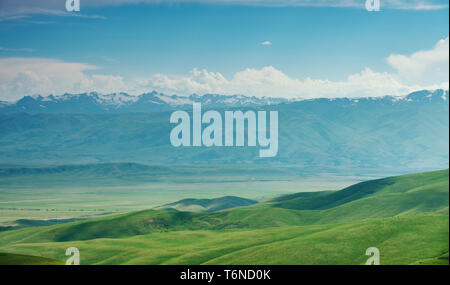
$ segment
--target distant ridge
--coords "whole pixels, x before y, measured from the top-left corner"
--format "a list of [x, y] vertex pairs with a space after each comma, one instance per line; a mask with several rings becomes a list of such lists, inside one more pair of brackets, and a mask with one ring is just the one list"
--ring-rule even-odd
[[234, 196], [227, 196], [218, 198], [210, 199], [185, 199], [154, 208], [160, 210], [175, 210], [179, 211], [202, 212], [212, 212], [239, 207], [250, 206], [259, 202], [252, 200]]
[[[91, 102], [91, 97], [82, 96], [73, 102], [69, 100], [57, 103], [41, 98], [27, 98], [31, 103], [22, 109], [20, 102], [0, 109], [0, 155], [3, 164], [28, 165], [48, 165], [132, 162], [155, 165], [192, 164], [205, 164], [268, 163], [280, 165], [292, 165], [304, 169], [300, 172], [342, 173], [359, 176], [363, 173], [372, 173], [377, 170], [383, 170], [382, 174], [407, 173], [448, 168], [449, 122], [449, 108], [448, 91], [418, 91], [402, 97], [315, 99], [260, 106], [235, 107], [240, 110], [251, 109], [277, 110], [279, 115], [279, 144], [277, 157], [260, 160], [257, 147], [223, 148], [213, 147], [175, 148], [170, 143], [170, 133], [174, 125], [170, 123], [171, 110], [163, 112], [164, 108], [193, 110], [191, 105], [174, 107], [166, 103], [157, 105], [125, 105], [116, 110], [106, 111], [91, 104], [84, 106], [82, 97]], [[205, 110], [217, 103], [222, 107], [213, 107], [220, 112], [235, 108], [230, 105], [220, 105], [223, 100], [237, 97], [211, 95], [215, 100], [208, 101], [207, 95], [199, 97], [206, 102], [201, 107]], [[42, 102], [47, 102], [46, 113], [40, 113], [29, 106], [37, 106]], [[148, 97], [156, 99], [154, 93]], [[142, 111], [132, 111], [139, 107]], [[239, 104], [245, 104], [241, 99]]]
[[194, 102], [202, 103], [202, 106], [210, 108], [252, 106], [271, 105], [288, 102], [288, 100], [280, 98], [272, 98], [266, 97], [260, 98], [241, 95], [232, 95], [206, 94], [201, 96], [194, 94], [187, 97], [175, 95], [168, 95], [154, 91], [135, 96], [123, 93], [102, 94], [95, 92], [76, 94], [51, 95], [44, 97], [40, 95], [32, 96], [26, 96], [13, 103], [0, 101], [0, 114], [25, 112], [34, 114], [39, 113], [80, 113], [84, 114], [101, 113], [153, 112], [157, 112], [191, 108]]
[[410, 102], [414, 103], [423, 102], [427, 102], [431, 100], [448, 101], [448, 90], [437, 89], [433, 91], [425, 90], [414, 92], [404, 96], [365, 97], [359, 98], [338, 98], [298, 99], [288, 99], [272, 97], [264, 97], [260, 98], [255, 96], [235, 95], [206, 94], [201, 96], [196, 94], [188, 96], [168, 95], [154, 91], [136, 96], [121, 92], [109, 94], [101, 94], [97, 92], [92, 92], [77, 94], [50, 95], [45, 97], [40, 95], [30, 96], [26, 96], [15, 102], [6, 102], [0, 101], [0, 114], [4, 114], [19, 113], [23, 112], [32, 114], [51, 113], [87, 114], [108, 113], [153, 112], [171, 111], [177, 109], [186, 109], [191, 108], [194, 102], [202, 103], [202, 107], [211, 108], [236, 107], [249, 107], [281, 104], [285, 103], [302, 101], [315, 102], [335, 102], [335, 104], [355, 104], [359, 105], [374, 102], [386, 104], [393, 104], [401, 102]]

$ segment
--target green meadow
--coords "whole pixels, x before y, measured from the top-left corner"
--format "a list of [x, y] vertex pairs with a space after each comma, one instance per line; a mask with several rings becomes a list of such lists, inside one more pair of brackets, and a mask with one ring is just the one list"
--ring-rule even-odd
[[[448, 264], [449, 236], [449, 170], [438, 171], [392, 177], [361, 182], [337, 191], [325, 191], [305, 192], [283, 195], [249, 206], [233, 208], [214, 212], [191, 212], [171, 210], [146, 210], [89, 219], [56, 225], [25, 228], [0, 232], [0, 264], [33, 264], [40, 257], [43, 264], [54, 263], [64, 263], [66, 247], [76, 247], [80, 250], [81, 264], [364, 264], [368, 257], [364, 251], [369, 247], [377, 247], [380, 251], [380, 264]], [[211, 201], [217, 203], [229, 203], [230, 197]], [[195, 204], [195, 200], [190, 200], [190, 205]]]
[[272, 167], [253, 165], [242, 167], [223, 165], [200, 166], [196, 165], [180, 166], [166, 165], [154, 166], [132, 163], [106, 163], [102, 164], [89, 164], [40, 167], [0, 166], [0, 228], [33, 223], [29, 219], [44, 221], [54, 219], [82, 219], [148, 209], [186, 198], [215, 198], [223, 196], [234, 196], [261, 201], [285, 194], [306, 191], [336, 190], [360, 181], [362, 178], [338, 176], [313, 177], [304, 173], [303, 169], [296, 167]]

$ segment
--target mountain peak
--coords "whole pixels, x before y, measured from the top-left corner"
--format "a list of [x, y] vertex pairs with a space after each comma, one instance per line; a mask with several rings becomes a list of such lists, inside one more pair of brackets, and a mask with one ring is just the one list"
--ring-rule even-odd
[[192, 94], [190, 96], [168, 95], [154, 91], [136, 96], [123, 92], [104, 94], [94, 91], [77, 94], [65, 93], [61, 95], [49, 95], [45, 97], [39, 95], [25, 96], [14, 103], [4, 102], [0, 102], [0, 113], [15, 113], [19, 112], [38, 113], [93, 113], [116, 112], [148, 112], [169, 111], [177, 109], [189, 109], [194, 102], [200, 103], [207, 108], [220, 108], [245, 107], [275, 105], [282, 103], [299, 102], [311, 102], [315, 104], [320, 104], [320, 102], [326, 102], [334, 104], [349, 104], [353, 106], [364, 104], [396, 104], [408, 102], [415, 103], [438, 102], [448, 102], [448, 90], [437, 89], [432, 91], [428, 90], [417, 91], [407, 95], [401, 96], [367, 97], [355, 98], [328, 98], [308, 99], [304, 100], [300, 99], [288, 99], [272, 97], [264, 97], [246, 96], [241, 94], [229, 95], [212, 94], [212, 93], [202, 95]]

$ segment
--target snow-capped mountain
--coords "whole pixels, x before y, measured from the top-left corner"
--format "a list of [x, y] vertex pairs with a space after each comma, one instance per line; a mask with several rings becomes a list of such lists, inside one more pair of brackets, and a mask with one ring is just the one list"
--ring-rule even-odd
[[393, 96], [358, 98], [337, 98], [331, 99], [323, 98], [319, 99], [297, 100], [290, 100], [281, 98], [267, 97], [260, 98], [241, 95], [232, 95], [206, 94], [201, 96], [194, 94], [187, 97], [175, 95], [168, 95], [154, 91], [150, 93], [146, 93], [136, 96], [125, 93], [102, 94], [95, 92], [76, 94], [50, 95], [45, 97], [39, 95], [33, 96], [26, 96], [19, 100], [13, 103], [0, 101], [0, 113], [2, 114], [23, 112], [32, 114], [37, 113], [113, 113], [169, 111], [177, 109], [190, 109], [193, 102], [199, 102], [205, 108], [249, 107], [271, 105], [294, 102], [300, 102], [304, 105], [315, 107], [332, 102], [334, 106], [342, 104], [356, 106], [362, 106], [366, 104], [394, 104], [415, 103], [435, 101], [443, 102], [448, 101], [448, 91], [440, 90], [431, 91], [423, 90], [403, 96]]
[[0, 101], [0, 113], [14, 113], [18, 112], [35, 113], [92, 113], [115, 112], [142, 112], [165, 111], [178, 109], [191, 108], [194, 102], [200, 102], [205, 107], [211, 108], [253, 106], [279, 104], [287, 101], [286, 99], [276, 98], [263, 98], [251, 97], [240, 95], [234, 95], [230, 96], [214, 94], [208, 94], [201, 96], [194, 94], [187, 97], [175, 95], [168, 95], [154, 91], [135, 96], [124, 93], [102, 94], [95, 92], [76, 94], [51, 95], [44, 97], [39, 95], [33, 96], [26, 96], [19, 100], [13, 103], [5, 102]]
[[[295, 101], [267, 101], [250, 97], [213, 95], [181, 97], [177, 96], [168, 96], [154, 92], [135, 97], [125, 94], [101, 95], [96, 93], [42, 97], [26, 97], [13, 104], [4, 106], [0, 111], [0, 156], [3, 164], [55, 164], [103, 162], [139, 162], [158, 165], [196, 163], [200, 164], [273, 163], [279, 165], [297, 165], [306, 171], [361, 176], [362, 172], [371, 173], [375, 168], [389, 171], [420, 172], [416, 170], [448, 168], [449, 99], [447, 90], [415, 92], [402, 97], [346, 98], [332, 99], [326, 98]], [[276, 105], [257, 107], [253, 109], [278, 110], [278, 155], [268, 160], [259, 159], [259, 148], [250, 147], [238, 148], [201, 147], [195, 148], [175, 148], [170, 143], [170, 133], [174, 126], [170, 121], [170, 112], [158, 112], [165, 110], [191, 109], [194, 101], [203, 103], [204, 109], [211, 108], [220, 111], [228, 110], [228, 106], [280, 103]], [[236, 107], [242, 111], [247, 107]]]

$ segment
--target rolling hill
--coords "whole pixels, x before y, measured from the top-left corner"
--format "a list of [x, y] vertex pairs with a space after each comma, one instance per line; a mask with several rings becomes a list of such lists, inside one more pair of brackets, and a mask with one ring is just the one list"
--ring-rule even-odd
[[[64, 249], [69, 246], [79, 247], [86, 264], [362, 264], [365, 259], [364, 250], [371, 246], [379, 247], [382, 253], [382, 264], [435, 264], [448, 263], [448, 222], [449, 170], [415, 174], [363, 182], [342, 190], [311, 193], [302, 193], [280, 197], [270, 201], [247, 207], [208, 213], [156, 210], [149, 210], [57, 225], [0, 232], [0, 252], [41, 256], [54, 259], [63, 259]], [[307, 199], [319, 201], [308, 206]]]
[[46, 258], [34, 256], [16, 254], [0, 253], [0, 265], [16, 265], [20, 264], [33, 265], [63, 265], [64, 263], [63, 261]]
[[321, 264], [363, 264], [367, 258], [364, 251], [369, 247], [375, 246], [381, 250], [381, 264], [449, 264], [445, 256], [448, 252], [448, 216], [410, 216], [391, 218], [375, 219], [337, 225], [326, 225], [274, 227], [252, 230], [245, 229], [226, 231], [181, 231], [161, 232], [124, 238], [104, 238], [81, 241], [55, 242], [17, 242], [0, 246], [0, 251], [15, 252], [32, 256], [43, 256], [60, 260], [66, 260], [65, 252], [66, 248], [74, 246], [80, 250], [82, 264], [234, 264]]
[[[302, 210], [323, 210], [337, 207], [350, 202], [359, 202], [369, 200], [369, 204], [373, 206], [377, 203], [377, 198], [383, 198], [380, 202], [386, 204], [390, 200], [395, 200], [399, 205], [403, 200], [407, 200], [411, 197], [415, 201], [421, 203], [413, 205], [418, 209], [429, 200], [432, 204], [429, 210], [439, 210], [448, 206], [448, 199], [445, 195], [448, 191], [448, 184], [449, 170], [443, 170], [434, 172], [406, 175], [362, 182], [351, 186], [339, 191], [301, 193], [283, 196], [272, 200], [273, 206], [282, 208]], [[405, 209], [410, 210], [407, 205]], [[423, 212], [428, 211], [424, 208]], [[433, 196], [439, 196], [441, 199]]]

